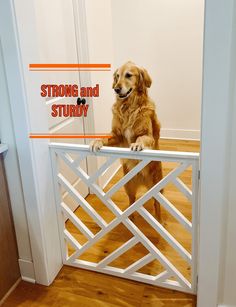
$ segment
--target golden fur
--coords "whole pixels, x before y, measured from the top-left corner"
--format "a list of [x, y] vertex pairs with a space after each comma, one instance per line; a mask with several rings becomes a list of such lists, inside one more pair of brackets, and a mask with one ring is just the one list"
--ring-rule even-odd
[[[115, 71], [114, 75], [113, 88], [116, 93], [116, 101], [113, 106], [112, 110], [113, 114], [112, 124], [111, 139], [94, 140], [90, 145], [91, 151], [98, 151], [103, 145], [108, 146], [130, 147], [133, 151], [139, 151], [145, 148], [155, 149], [159, 149], [160, 124], [155, 111], [155, 105], [148, 95], [147, 90], [151, 85], [152, 81], [149, 75], [145, 69], [138, 66], [131, 62], [128, 62]], [[162, 169], [161, 162], [154, 161], [150, 163], [140, 172], [128, 182], [125, 186], [131, 205], [135, 200], [137, 190], [140, 185], [144, 185], [149, 189], [162, 179]], [[139, 161], [133, 160], [122, 159], [122, 163], [124, 174], [128, 173]], [[160, 208], [159, 203], [155, 200], [155, 210], [157, 217], [160, 217]]]

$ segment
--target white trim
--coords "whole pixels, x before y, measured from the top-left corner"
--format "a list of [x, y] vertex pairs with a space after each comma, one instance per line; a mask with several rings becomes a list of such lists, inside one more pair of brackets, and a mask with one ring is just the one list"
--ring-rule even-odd
[[0, 154], [8, 150], [8, 146], [5, 144], [0, 144]]
[[21, 273], [22, 280], [23, 280], [35, 283], [35, 278], [34, 265], [32, 261], [22, 260], [24, 259], [19, 259], [18, 261]]
[[206, 0], [205, 17], [204, 56], [203, 83], [202, 118], [201, 152], [200, 211], [200, 230], [198, 296], [197, 303], [198, 307], [212, 306], [217, 306], [219, 300], [222, 300], [220, 294], [222, 287], [221, 283], [222, 281], [221, 270], [222, 232], [224, 227], [227, 201], [228, 178], [229, 146], [229, 138], [230, 134], [229, 125], [231, 122], [231, 111], [230, 107], [231, 101], [231, 67], [232, 69], [231, 57], [235, 56], [235, 52], [232, 48], [232, 24], [234, 12], [234, 0], [225, 1], [217, 0]]
[[21, 281], [22, 280], [20, 277], [8, 291], [0, 301], [0, 306], [4, 303], [11, 294], [16, 288]]
[[[24, 259], [28, 261], [32, 261], [32, 257], [28, 226], [22, 184], [18, 158], [13, 124], [9, 96], [9, 90], [7, 80], [4, 57], [3, 54], [2, 42], [1, 40], [0, 53], [0, 75], [1, 73], [0, 90], [2, 99], [0, 117], [0, 126], [1, 142], [8, 144], [8, 150], [4, 157], [4, 164], [8, 186], [13, 219], [16, 236], [19, 258]], [[1, 35], [2, 38], [2, 32], [7, 29], [0, 25]], [[27, 273], [21, 269], [21, 275], [27, 275]], [[0, 7], [0, 13], [5, 12], [3, 7]], [[2, 19], [0, 16], [0, 23]]]
[[[47, 109], [45, 104], [40, 103], [38, 93], [32, 89], [36, 87], [40, 88], [40, 83], [36, 75], [29, 75], [28, 66], [29, 62], [33, 63], [38, 54], [37, 46], [33, 38], [36, 34], [36, 24], [34, 2], [29, 2], [26, 0], [20, 2], [12, 0], [4, 3], [1, 19], [7, 31], [3, 32], [2, 39], [3, 52], [6, 68], [6, 76], [10, 90], [9, 97], [12, 113], [18, 155], [27, 216], [32, 254], [35, 272], [35, 278], [38, 283], [48, 285], [52, 282], [62, 266], [62, 261], [60, 250], [56, 212], [54, 205], [53, 189], [51, 177], [50, 158], [48, 147], [48, 141], [36, 142], [31, 142], [28, 137], [29, 131], [47, 131], [48, 126]], [[39, 165], [38, 161], [43, 159], [44, 163]], [[24, 23], [32, 25], [29, 27], [24, 27]], [[31, 100], [39, 102], [30, 105]], [[25, 14], [25, 7], [27, 7], [27, 14]], [[39, 119], [38, 114], [43, 114]], [[48, 182], [43, 179], [47, 178]], [[51, 194], [47, 192], [51, 190]]]
[[175, 129], [161, 128], [161, 134], [160, 132], [161, 138], [168, 139], [174, 139], [191, 140], [200, 140], [200, 130], [181, 129]]
[[27, 282], [35, 284], [36, 283], [35, 279], [32, 279], [28, 277], [22, 276], [22, 280]]

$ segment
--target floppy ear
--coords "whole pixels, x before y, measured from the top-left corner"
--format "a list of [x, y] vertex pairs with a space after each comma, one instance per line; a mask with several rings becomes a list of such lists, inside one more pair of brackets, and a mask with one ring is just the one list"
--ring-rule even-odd
[[117, 81], [117, 76], [116, 75], [118, 70], [117, 68], [113, 74], [113, 81], [112, 88], [114, 88], [118, 80]]
[[143, 91], [145, 87], [150, 89], [152, 82], [151, 78], [146, 69], [142, 68], [140, 68], [139, 71], [139, 80], [138, 87], [140, 91]]

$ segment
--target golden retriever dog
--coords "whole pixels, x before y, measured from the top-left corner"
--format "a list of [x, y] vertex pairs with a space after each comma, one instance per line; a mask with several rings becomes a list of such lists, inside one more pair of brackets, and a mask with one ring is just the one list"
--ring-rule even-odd
[[[150, 88], [152, 81], [146, 69], [140, 67], [131, 62], [127, 62], [114, 72], [113, 88], [117, 97], [112, 109], [113, 114], [112, 125], [111, 138], [95, 140], [90, 144], [90, 150], [95, 152], [101, 149], [102, 146], [111, 146], [128, 147], [133, 151], [140, 151], [146, 148], [151, 149], [159, 149], [160, 124], [157, 118], [154, 102], [149, 98], [147, 89]], [[162, 179], [162, 166], [160, 161], [152, 161], [141, 171], [125, 184], [125, 189], [128, 196], [130, 205], [135, 202], [137, 191], [140, 185], [144, 185], [149, 189]], [[136, 160], [121, 159], [124, 174], [126, 174], [140, 161]], [[160, 205], [157, 201], [154, 202], [156, 218], [160, 218]]]

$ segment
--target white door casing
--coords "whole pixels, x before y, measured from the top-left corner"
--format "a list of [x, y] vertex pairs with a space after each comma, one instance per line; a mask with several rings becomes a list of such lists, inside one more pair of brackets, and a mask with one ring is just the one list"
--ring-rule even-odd
[[[62, 265], [62, 261], [58, 231], [57, 220], [53, 195], [52, 177], [50, 159], [48, 146], [49, 140], [45, 140], [29, 141], [28, 134], [34, 132], [48, 132], [50, 127], [50, 123], [48, 123], [48, 106], [50, 102], [46, 103], [40, 96], [40, 87], [42, 82], [42, 75], [28, 71], [28, 67], [29, 63], [37, 63], [42, 55], [49, 50], [42, 50], [39, 44], [39, 32], [37, 26], [37, 22], [36, 6], [34, 2], [24, 1], [10, 1], [3, 4], [2, 19], [3, 24], [6, 29], [3, 33], [2, 38], [3, 52], [6, 68], [6, 74], [8, 83], [13, 120], [22, 179], [31, 246], [35, 271], [35, 281], [41, 284], [49, 285], [54, 279]], [[64, 125], [71, 130], [74, 129], [73, 125]], [[75, 58], [78, 54], [74, 54], [74, 61], [78, 62], [77, 58]], [[69, 75], [65, 76], [60, 79], [64, 81]], [[76, 80], [77, 84], [79, 79], [77, 72]], [[73, 28], [73, 39], [75, 37]], [[25, 25], [30, 25], [30, 27], [25, 27]], [[45, 73], [43, 78], [47, 78]], [[65, 132], [62, 128], [60, 132]]]

